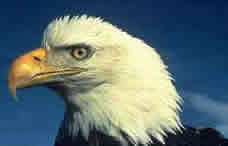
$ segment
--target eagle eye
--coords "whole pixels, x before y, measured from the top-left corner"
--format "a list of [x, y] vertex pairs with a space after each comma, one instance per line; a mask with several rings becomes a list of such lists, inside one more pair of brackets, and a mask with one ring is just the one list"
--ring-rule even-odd
[[81, 47], [75, 47], [77, 48], [73, 48], [71, 54], [75, 59], [80, 60], [86, 59], [89, 55], [90, 51], [89, 48]]

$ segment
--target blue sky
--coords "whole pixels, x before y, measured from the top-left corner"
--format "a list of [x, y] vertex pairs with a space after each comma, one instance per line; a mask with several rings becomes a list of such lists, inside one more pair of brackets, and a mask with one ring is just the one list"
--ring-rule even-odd
[[182, 121], [187, 124], [196, 127], [216, 127], [228, 137], [228, 118], [226, 115], [228, 111], [227, 75], [228, 71], [227, 65], [228, 53], [228, 2], [222, 0], [218, 1], [210, 0], [183, 1], [179, 0], [167, 1], [141, 1], [135, 2], [126, 0], [121, 2], [115, 1], [93, 1], [81, 2], [73, 0], [69, 1], [16, 1], [8, 0], [0, 4], [0, 29], [1, 35], [0, 42], [1, 46], [0, 61], [1, 65], [0, 80], [0, 145], [9, 146], [36, 146], [53, 145], [55, 136], [60, 122], [63, 118], [64, 106], [60, 99], [47, 89], [43, 88], [34, 88], [19, 92], [20, 101], [18, 104], [14, 103], [9, 94], [7, 87], [7, 73], [10, 65], [17, 56], [40, 46], [41, 37], [44, 29], [50, 21], [59, 16], [68, 15], [77, 15], [84, 14], [101, 17], [131, 34], [144, 40], [159, 52], [168, 66], [169, 71], [173, 74], [176, 81], [177, 90], [184, 99], [183, 111], [181, 115]]

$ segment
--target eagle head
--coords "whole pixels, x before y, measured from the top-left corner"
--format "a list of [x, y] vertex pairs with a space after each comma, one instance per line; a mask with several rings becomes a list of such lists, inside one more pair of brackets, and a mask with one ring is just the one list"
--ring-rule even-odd
[[44, 86], [49, 88], [56, 92], [63, 100], [66, 106], [65, 124], [70, 134], [77, 135], [80, 130], [87, 140], [91, 130], [96, 130], [113, 137], [122, 142], [126, 141], [123, 134], [127, 135], [127, 138], [135, 144], [141, 143], [146, 145], [153, 142], [151, 136], [162, 142], [168, 131], [174, 133], [180, 130], [181, 124], [178, 114], [180, 110], [179, 104], [181, 100], [172, 82], [172, 78], [158, 53], [151, 47], [141, 40], [132, 36], [100, 18], [90, 17], [83, 15], [81, 16], [72, 17], [66, 16], [52, 21], [45, 30], [41, 47], [22, 56], [16, 59], [9, 72], [8, 80], [11, 93], [16, 97], [16, 89], [26, 88], [36, 86]]

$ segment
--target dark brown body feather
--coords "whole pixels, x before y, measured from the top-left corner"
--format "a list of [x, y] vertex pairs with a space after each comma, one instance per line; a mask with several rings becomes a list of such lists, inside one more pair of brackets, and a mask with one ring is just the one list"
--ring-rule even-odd
[[[156, 143], [149, 145], [152, 146], [228, 146], [228, 139], [224, 138], [224, 136], [216, 130], [212, 128], [208, 128], [196, 129], [191, 127], [185, 126], [185, 131], [184, 129], [182, 133], [178, 132], [175, 134], [168, 133], [168, 135], [165, 139], [166, 144], [165, 145], [154, 139], [152, 140]], [[103, 133], [96, 131], [91, 132], [89, 137], [86, 141], [81, 134], [80, 130], [77, 136], [75, 136], [67, 135], [66, 129], [63, 125], [59, 130], [59, 132], [56, 138], [55, 145], [53, 146], [121, 146], [121, 143], [114, 138], [110, 136], [104, 135]], [[127, 136], [123, 136], [125, 137], [128, 142], [128, 146], [135, 146], [128, 140], [127, 140]], [[138, 146], [143, 146], [139, 144]]]

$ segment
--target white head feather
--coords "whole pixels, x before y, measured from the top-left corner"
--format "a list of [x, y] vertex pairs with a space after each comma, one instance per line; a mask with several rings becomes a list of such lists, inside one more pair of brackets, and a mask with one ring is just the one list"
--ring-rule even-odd
[[[84, 16], [71, 18], [67, 16], [51, 22], [44, 33], [43, 46], [49, 50], [53, 49], [57, 46], [64, 46], [81, 43], [88, 44], [96, 49], [96, 53], [85, 63], [81, 65], [86, 68], [95, 69], [81, 75], [82, 76], [87, 76], [99, 83], [90, 88], [84, 92], [80, 90], [90, 83], [90, 80], [85, 83], [75, 83], [76, 88], [68, 85], [67, 93], [64, 97], [67, 104], [67, 110], [69, 115], [67, 119], [67, 124], [71, 133], [77, 135], [79, 128], [82, 132], [84, 137], [88, 138], [90, 130], [96, 129], [106, 134], [117, 138], [124, 143], [124, 140], [120, 131], [126, 133], [131, 141], [136, 144], [141, 143], [146, 145], [152, 142], [150, 136], [156, 137], [159, 141], [164, 142], [164, 137], [166, 132], [174, 132], [180, 130], [181, 124], [178, 114], [180, 110], [179, 104], [181, 99], [171, 81], [172, 79], [158, 53], [152, 48], [141, 40], [133, 37], [125, 32], [99, 18], [90, 17]], [[58, 64], [57, 60], [51, 64]]]

